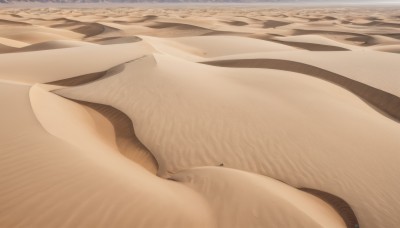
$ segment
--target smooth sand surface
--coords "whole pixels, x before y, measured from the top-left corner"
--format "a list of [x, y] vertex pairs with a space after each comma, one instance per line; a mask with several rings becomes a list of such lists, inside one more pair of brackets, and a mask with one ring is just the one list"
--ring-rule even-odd
[[141, 6], [120, 8], [76, 8], [0, 8], [0, 227], [183, 227], [305, 227], [344, 227], [391, 228], [400, 225], [400, 167], [400, 54], [400, 9], [395, 7], [329, 8], [312, 7], [308, 8], [260, 6], [192, 6]]

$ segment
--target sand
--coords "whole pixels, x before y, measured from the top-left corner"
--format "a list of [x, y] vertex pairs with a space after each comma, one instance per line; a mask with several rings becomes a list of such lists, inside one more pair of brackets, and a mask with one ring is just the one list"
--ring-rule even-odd
[[201, 5], [194, 7], [140, 5], [135, 7], [113, 8], [14, 7], [0, 8], [0, 223], [0, 227], [239, 227], [368, 227], [396, 227], [400, 222], [400, 185], [398, 181], [400, 156], [400, 54], [399, 7], [335, 7], [221, 6]]

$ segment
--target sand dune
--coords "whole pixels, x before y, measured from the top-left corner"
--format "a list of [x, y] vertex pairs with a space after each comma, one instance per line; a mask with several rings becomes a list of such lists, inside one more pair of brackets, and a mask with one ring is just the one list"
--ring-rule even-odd
[[85, 38], [101, 35], [103, 35], [112, 32], [117, 31], [119, 30], [108, 26], [107, 26], [97, 23], [93, 23], [85, 25], [84, 25], [74, 29], [72, 31], [85, 35]]
[[29, 25], [31, 24], [16, 21], [1, 19], [0, 20], [0, 26], [3, 25], [8, 25], [15, 26], [19, 25], [26, 26], [24, 25]]
[[56, 85], [63, 86], [75, 86], [84, 84], [89, 83], [96, 80], [100, 79], [106, 76], [109, 70], [106, 71], [98, 72], [81, 75], [69, 78], [59, 80], [55, 81], [47, 82], [46, 84]]
[[348, 51], [348, 49], [340, 47], [341, 46], [334, 46], [322, 44], [312, 43], [305, 42], [287, 41], [283, 41], [274, 39], [270, 39], [272, 38], [268, 36], [267, 37], [263, 36], [255, 36], [255, 38], [263, 39], [264, 40], [271, 41], [290, 46], [305, 50], [314, 51]]
[[68, 28], [81, 26], [83, 23], [78, 21], [65, 18], [61, 18], [59, 19], [51, 20], [55, 23], [49, 26], [49, 27], [56, 28]]
[[0, 227], [145, 227], [205, 227], [209, 228], [276, 227], [382, 228], [397, 227], [400, 223], [400, 191], [399, 175], [400, 127], [399, 28], [399, 7], [279, 7], [263, 5], [219, 6], [199, 5], [194, 7], [139, 5], [135, 7], [18, 7], [0, 8], [0, 212]]
[[28, 45], [30, 44], [14, 40], [1, 37], [0, 38], [0, 43], [7, 46], [18, 48], [23, 47]]
[[248, 25], [248, 23], [241, 21], [226, 21], [228, 22], [224, 22], [227, 23], [228, 25], [239, 26], [243, 26]]
[[[398, 86], [400, 82], [400, 80], [397, 76], [398, 69], [400, 70], [398, 65], [393, 64], [393, 61], [400, 61], [400, 56], [396, 54], [372, 51], [365, 49], [348, 52], [313, 52], [301, 51], [291, 52], [289, 56], [287, 52], [259, 53], [241, 54], [211, 58], [207, 59], [210, 61], [219, 60], [246, 59], [268, 59], [287, 60], [310, 65], [335, 73], [360, 82], [381, 90], [385, 91], [394, 95], [400, 98], [400, 91]], [[385, 74], [381, 74], [381, 69], [385, 69]]]
[[[8, 108], [2, 114], [2, 124], [1, 141], [2, 149], [1, 158], [1, 208], [2, 212], [1, 225], [7, 227], [26, 226], [41, 227], [71, 227], [75, 226], [104, 227], [124, 227], [132, 225], [146, 227], [176, 227], [176, 223], [183, 227], [213, 227], [205, 201], [195, 193], [178, 184], [155, 177], [134, 163], [130, 162], [116, 152], [104, 136], [113, 126], [102, 116], [92, 117], [81, 106], [38, 89], [31, 94], [35, 112], [40, 112], [38, 116], [33, 115], [28, 97], [29, 87], [1, 84], [1, 105]], [[12, 95], [19, 105], [14, 105], [6, 99]], [[68, 128], [59, 128], [56, 126], [66, 122], [71, 121]], [[53, 129], [57, 137], [51, 135], [42, 128]], [[54, 112], [45, 112], [46, 108], [51, 108]], [[21, 141], [17, 147], [11, 143]], [[151, 210], [138, 210], [139, 206]], [[36, 118], [40, 119], [44, 125], [40, 125]], [[162, 216], [160, 220], [150, 219]], [[35, 210], [31, 210], [32, 205], [35, 205]], [[189, 206], [194, 202], [196, 207]]]
[[[310, 77], [277, 71], [257, 70], [234, 70], [204, 66], [169, 57], [157, 55], [155, 59], [150, 57], [127, 64], [124, 71], [111, 77], [82, 86], [57, 91], [58, 94], [76, 99], [112, 105], [125, 113], [133, 120], [137, 136], [155, 156], [159, 164], [159, 175], [168, 176], [180, 170], [195, 166], [224, 164], [229, 167], [260, 173], [282, 180], [294, 186], [306, 186], [333, 193], [346, 200], [355, 210], [361, 222], [384, 224], [389, 221], [395, 224], [396, 220], [369, 220], [371, 214], [380, 214], [376, 218], [394, 218], [390, 214], [374, 211], [376, 200], [395, 211], [396, 204], [384, 199], [368, 199], [362, 194], [395, 194], [397, 186], [387, 185], [388, 177], [385, 168], [395, 169], [395, 163], [390, 164], [383, 157], [390, 156], [394, 163], [396, 148], [400, 147], [396, 136], [400, 130], [395, 122], [384, 117], [361, 100], [337, 86]], [[374, 175], [366, 179], [355, 179], [354, 175], [362, 175], [365, 166], [373, 169], [368, 160], [358, 161], [357, 165], [345, 158], [351, 155], [357, 157], [366, 155], [374, 157]], [[385, 155], [374, 156], [376, 145], [385, 145]], [[127, 94], [131, 97], [138, 97], [138, 100], [120, 100], [120, 94]], [[191, 77], [187, 79], [183, 66], [191, 71]], [[287, 83], [284, 88], [297, 88], [293, 90], [280, 90], [283, 82]], [[337, 182], [330, 184], [333, 175], [343, 184]], [[264, 93], [264, 99], [254, 98], [260, 93]], [[282, 170], [292, 170], [289, 178]], [[384, 138], [375, 138], [378, 131]], [[307, 132], [301, 131], [306, 123]], [[338, 145], [333, 142], [342, 142], [338, 151]], [[305, 137], [315, 142], [303, 141]], [[262, 117], [268, 112], [268, 120]], [[300, 158], [308, 158], [301, 164]], [[328, 102], [331, 106], [322, 109]], [[311, 96], [315, 107], [311, 107]], [[289, 133], [291, 138], [291, 144], [287, 138]], [[363, 197], [362, 205], [357, 202]], [[324, 156], [316, 156], [323, 151]], [[299, 159], [293, 154], [301, 154]], [[180, 113], [172, 112], [179, 108]], [[284, 121], [278, 121], [285, 115]], [[349, 186], [356, 191], [349, 191]], [[284, 140], [286, 144], [278, 144]], [[157, 129], [156, 135], [152, 129]], [[202, 72], [209, 72], [205, 76]], [[200, 91], [207, 91], [206, 95]]]
[[[353, 50], [357, 49], [357, 46], [345, 44], [332, 39], [329, 39], [325, 37], [318, 35], [301, 35], [297, 36], [281, 37], [276, 37], [275, 39], [280, 41], [289, 42], [289, 44], [294, 43], [303, 43], [311, 45], [321, 45], [339, 49], [340, 48], [346, 50]], [[328, 51], [330, 50], [325, 50]]]
[[[30, 83], [42, 83], [54, 81], [85, 74], [104, 71], [119, 64], [141, 57], [145, 53], [151, 50], [149, 46], [142, 43], [131, 43], [129, 44], [121, 44], [102, 46], [91, 45], [87, 46], [72, 48], [67, 48], [56, 50], [39, 51], [33, 52], [13, 53], [0, 55], [0, 67], [2, 70], [1, 79], [11, 80]], [[130, 45], [136, 52], [129, 50]], [[24, 64], [24, 68], [17, 67]], [[71, 61], [63, 61], [66, 58]], [[53, 67], [47, 67], [50, 63]], [[102, 58], [96, 58], [98, 56], [102, 56]], [[79, 68], [70, 66], [80, 66]], [[96, 59], [96, 61], [91, 60]]]
[[263, 27], [266, 28], [274, 28], [287, 25], [291, 23], [281, 21], [269, 20], [265, 22], [264, 21]]
[[292, 35], [297, 35], [295, 36], [302, 35], [307, 35], [316, 34], [326, 36], [329, 38], [335, 38], [343, 42], [346, 42], [350, 44], [357, 45], [364, 45], [362, 46], [372, 45], [371, 40], [372, 39], [370, 36], [362, 34], [350, 32], [340, 31], [319, 30], [314, 30], [306, 29], [308, 30], [300, 29], [295, 29]]
[[328, 81], [341, 86], [352, 92], [387, 115], [399, 121], [400, 121], [400, 98], [394, 95], [359, 82], [348, 78], [314, 66], [285, 60], [265, 59], [245, 59], [243, 60], [227, 60], [207, 62], [204, 63], [216, 66], [246, 68], [261, 68], [274, 69], [294, 72], [314, 76]]
[[[10, 174], [0, 179], [8, 184], [1, 189], [1, 209], [8, 207], [0, 223], [6, 226], [69, 227], [82, 224], [86, 226], [107, 227], [111, 226], [124, 227], [133, 225], [143, 227], [239, 227], [250, 222], [264, 226], [272, 226], [283, 224], [292, 227], [302, 226], [307, 227], [344, 227], [344, 223], [329, 206], [319, 199], [276, 181], [253, 174], [221, 168], [206, 168], [202, 170], [187, 171], [177, 175], [175, 179], [182, 179], [182, 183], [164, 180], [152, 175], [134, 163], [130, 162], [119, 156], [112, 140], [112, 125], [103, 117], [95, 112], [88, 111], [80, 105], [47, 92], [49, 88], [38, 86], [20, 86], [1, 84], [1, 104], [8, 108], [1, 125], [11, 127], [5, 136], [1, 130], [3, 150], [1, 154], [2, 174]], [[239, 191], [243, 179], [248, 187], [239, 192], [249, 197], [252, 193], [263, 192], [263, 199], [254, 198], [249, 202], [247, 198], [244, 202], [248, 208], [258, 208], [271, 211], [278, 215], [272, 219], [250, 219], [251, 210], [231, 211], [220, 210], [222, 201], [215, 201], [199, 195], [200, 190], [209, 187], [201, 180], [210, 176], [209, 172], [221, 173], [214, 176], [218, 183], [211, 185], [213, 192], [225, 191], [220, 186], [228, 185]], [[240, 223], [218, 219], [221, 212], [230, 214], [234, 212], [241, 215]], [[9, 106], [5, 97], [11, 95], [18, 99], [19, 105]], [[22, 219], [19, 212], [29, 210], [32, 204], [40, 206], [26, 214]], [[17, 149], [8, 142], [23, 140]], [[4, 123], [12, 115], [19, 122]], [[288, 203], [286, 199], [289, 195], [296, 204]], [[68, 128], [62, 127], [65, 121], [69, 121]], [[22, 112], [17, 117], [14, 113], [16, 109]], [[31, 160], [35, 160], [35, 166], [28, 165]], [[289, 215], [295, 215], [292, 220], [285, 219]], [[32, 180], [32, 175], [38, 179]], [[74, 191], [79, 187], [79, 193]], [[56, 200], [61, 203], [53, 204]], [[29, 108], [32, 104], [33, 112]]]
[[174, 36], [177, 35], [181, 36], [190, 35], [203, 35], [214, 31], [212, 30], [198, 26], [196, 26], [184, 23], [177, 23], [161, 22], [157, 22], [146, 26], [150, 28], [159, 30], [159, 29], [163, 30], [167, 30], [166, 34], [175, 33]]
[[289, 46], [278, 44], [273, 42], [265, 41], [243, 37], [224, 36], [200, 36], [190, 37], [170, 38], [170, 39], [141, 36], [141, 38], [154, 47], [158, 52], [170, 54], [195, 61], [203, 61], [207, 58], [230, 55], [249, 53], [284, 51], [297, 50]]
[[58, 49], [65, 48], [80, 47], [88, 45], [92, 45], [85, 42], [75, 41], [47, 41], [49, 42], [38, 43], [27, 46], [19, 49], [19, 51], [23, 52], [28, 51], [38, 51], [43, 50]]
[[336, 196], [329, 193], [318, 190], [306, 188], [298, 188], [301, 190], [311, 194], [323, 200], [333, 207], [337, 213], [341, 216], [345, 223], [347, 227], [356, 227], [360, 224], [359, 223], [355, 214], [350, 205], [345, 201], [339, 197]]
[[136, 36], [130, 36], [126, 37], [111, 37], [103, 38], [93, 41], [96, 43], [104, 45], [116, 44], [129, 43], [137, 42], [142, 40], [142, 39]]
[[[204, 196], [210, 202], [213, 213], [219, 218], [217, 225], [219, 227], [262, 227], [266, 225], [269, 227], [277, 226], [282, 227], [346, 227], [344, 223], [338, 215], [334, 212], [332, 208], [325, 204], [320, 200], [293, 188], [289, 188], [284, 184], [278, 181], [265, 177], [227, 168], [207, 167], [203, 167], [177, 173], [171, 178], [187, 185]], [[292, 219], [288, 220], [285, 214], [290, 214]], [[227, 188], [233, 190], [228, 193], [224, 193]], [[254, 195], [261, 196], [258, 198], [248, 197]], [[238, 209], [233, 205], [242, 205]], [[211, 187], [214, 191], [209, 191]], [[231, 219], [233, 215], [236, 219]], [[308, 205], [304, 207], [299, 205]], [[254, 217], [250, 220], [247, 218]]]
[[385, 45], [383, 46], [379, 46], [375, 48], [374, 49], [378, 51], [381, 51], [395, 53], [400, 53], [400, 45]]
[[23, 42], [32, 43], [36, 43], [49, 41], [54, 40], [63, 40], [67, 39], [67, 38], [61, 35], [49, 33], [41, 32], [20, 32], [22, 33], [17, 33], [4, 36], [5, 37], [11, 39], [12, 39]]
[[50, 41], [28, 45], [24, 46], [25, 47], [18, 48], [6, 46], [5, 45], [1, 48], [0, 49], [0, 53], [4, 53], [23, 52], [40, 51], [45, 50], [58, 49], [65, 48], [78, 47], [88, 45], [92, 45], [94, 44], [77, 41], [73, 41], [65, 40], [63, 41]]
[[32, 44], [42, 42], [56, 40], [78, 39], [83, 36], [72, 31], [52, 28], [27, 26], [21, 27], [16, 26], [11, 28], [1, 29], [0, 32], [0, 36], [4, 38], [15, 40], [21, 42]]
[[138, 140], [134, 132], [133, 126], [131, 121], [128, 116], [116, 109], [110, 106], [80, 101], [75, 101], [97, 111], [108, 119], [113, 125], [115, 133], [116, 141], [119, 150], [124, 156], [128, 158], [147, 169], [149, 171], [155, 174], [158, 170], [158, 166], [157, 162], [154, 158], [150, 151]]
[[0, 44], [0, 54], [3, 53], [9, 53], [14, 51], [18, 49], [17, 48], [8, 46], [3, 44]]

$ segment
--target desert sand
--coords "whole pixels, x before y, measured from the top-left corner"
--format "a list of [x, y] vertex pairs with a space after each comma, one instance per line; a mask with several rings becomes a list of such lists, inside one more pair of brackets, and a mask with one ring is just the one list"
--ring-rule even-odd
[[239, 227], [330, 227], [392, 228], [400, 225], [400, 18], [400, 7], [342, 7], [226, 6], [133, 5], [129, 7], [28, 7], [6, 6], [0, 10], [0, 227], [175, 227]]

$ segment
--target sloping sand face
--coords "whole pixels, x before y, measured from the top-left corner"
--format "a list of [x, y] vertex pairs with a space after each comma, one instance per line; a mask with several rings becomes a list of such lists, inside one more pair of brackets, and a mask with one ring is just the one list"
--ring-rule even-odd
[[400, 43], [400, 9], [395, 7], [361, 8], [276, 8], [265, 6], [206, 6], [188, 7], [155, 5], [130, 8], [0, 8], [0, 227], [239, 227], [353, 227], [397, 227], [400, 223], [400, 167], [400, 70], [398, 50]]

